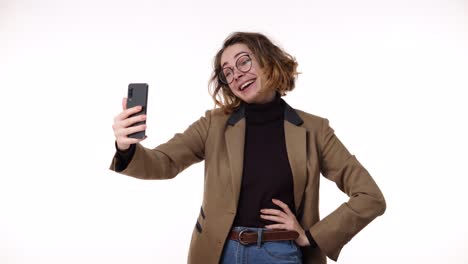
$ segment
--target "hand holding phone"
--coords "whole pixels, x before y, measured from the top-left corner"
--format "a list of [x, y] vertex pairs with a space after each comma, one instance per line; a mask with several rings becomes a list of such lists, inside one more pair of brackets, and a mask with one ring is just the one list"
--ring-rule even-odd
[[[148, 88], [148, 84], [144, 83], [131, 83], [128, 87], [127, 105], [127, 109], [136, 106], [142, 106], [141, 111], [130, 115], [129, 118], [136, 116], [142, 115], [146, 115], [147, 111]], [[141, 139], [145, 138], [145, 130], [139, 131], [128, 135], [129, 138]], [[132, 124], [130, 127], [138, 126], [141, 125], [146, 124], [146, 119]]]
[[128, 91], [128, 98], [123, 98], [122, 103], [123, 111], [114, 118], [113, 128], [117, 146], [119, 150], [125, 150], [129, 148], [131, 144], [135, 144], [145, 139], [146, 119], [147, 106], [148, 88], [148, 84], [129, 84]]

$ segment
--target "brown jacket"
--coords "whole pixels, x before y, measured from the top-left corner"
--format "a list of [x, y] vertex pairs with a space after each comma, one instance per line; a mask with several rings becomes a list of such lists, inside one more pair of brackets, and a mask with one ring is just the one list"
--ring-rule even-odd
[[[303, 248], [303, 263], [312, 264], [326, 263], [326, 256], [336, 261], [343, 246], [355, 235], [375, 218], [383, 213], [386, 207], [384, 197], [369, 173], [338, 139], [329, 125], [328, 120], [299, 110], [295, 110], [286, 104], [284, 127], [288, 157], [292, 171], [294, 186], [294, 198], [298, 220], [303, 228], [308, 228], [319, 247], [313, 249], [309, 247]], [[219, 109], [205, 111], [205, 115], [188, 127], [183, 133], [179, 133], [166, 143], [160, 145], [154, 149], [148, 149], [137, 143], [134, 156], [126, 169], [119, 173], [142, 179], [165, 179], [172, 178], [192, 164], [205, 160], [204, 193], [202, 207], [193, 231], [189, 252], [188, 263], [199, 264], [219, 263], [225, 241], [235, 216], [242, 178], [245, 121], [243, 107], [227, 116]], [[319, 191], [320, 173], [330, 180], [334, 181], [340, 190], [347, 194], [350, 199], [320, 221], [319, 212]], [[115, 170], [116, 159], [114, 158], [110, 169]]]

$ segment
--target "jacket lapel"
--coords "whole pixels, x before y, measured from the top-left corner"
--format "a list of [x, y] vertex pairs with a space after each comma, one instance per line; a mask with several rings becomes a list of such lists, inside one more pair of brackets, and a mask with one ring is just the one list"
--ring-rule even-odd
[[307, 130], [303, 127], [301, 127], [303, 121], [294, 109], [285, 102], [285, 113], [284, 120], [285, 138], [288, 157], [293, 176], [294, 192], [294, 198], [296, 213], [299, 217], [301, 205], [306, 183], [307, 175]]
[[225, 133], [225, 137], [230, 164], [231, 177], [232, 183], [232, 190], [234, 198], [234, 202], [235, 208], [237, 208], [240, 192], [242, 176], [243, 168], [244, 151], [245, 133], [245, 129], [246, 125], [244, 115], [244, 108], [241, 108], [235, 112], [233, 112], [228, 120], [226, 129]]
[[284, 125], [285, 133], [285, 137], [287, 152], [288, 157], [293, 176], [294, 192], [294, 199], [296, 212], [299, 213], [300, 203], [301, 203], [305, 187], [307, 171], [306, 173], [306, 129], [285, 121]]

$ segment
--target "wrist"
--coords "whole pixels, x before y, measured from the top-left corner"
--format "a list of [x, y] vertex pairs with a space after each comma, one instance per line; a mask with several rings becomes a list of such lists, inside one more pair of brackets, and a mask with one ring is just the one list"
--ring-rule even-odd
[[116, 146], [118, 151], [122, 151], [123, 152], [127, 151], [130, 147], [130, 145], [125, 144], [121, 144], [117, 142], [116, 141]]
[[305, 232], [306, 231], [301, 229], [299, 232], [299, 236], [296, 240], [295, 243], [302, 247], [304, 247], [309, 246], [310, 244]]

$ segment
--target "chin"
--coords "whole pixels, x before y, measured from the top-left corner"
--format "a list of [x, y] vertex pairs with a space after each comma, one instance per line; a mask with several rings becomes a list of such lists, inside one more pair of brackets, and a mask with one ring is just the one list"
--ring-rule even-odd
[[255, 95], [243, 96], [245, 95], [239, 95], [238, 97], [243, 101], [247, 103], [255, 103], [256, 99], [257, 101], [257, 96]]

